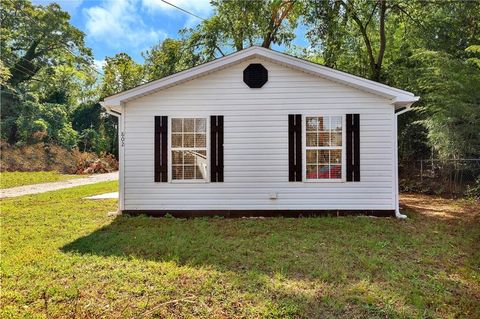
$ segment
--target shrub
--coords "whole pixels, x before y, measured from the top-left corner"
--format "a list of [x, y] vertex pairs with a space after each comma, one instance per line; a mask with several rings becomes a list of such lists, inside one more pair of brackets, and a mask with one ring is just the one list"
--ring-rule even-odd
[[467, 189], [466, 193], [468, 197], [472, 197], [478, 199], [480, 199], [480, 176], [476, 178], [475, 184], [469, 186]]
[[70, 123], [65, 123], [65, 124], [58, 132], [58, 141], [62, 146], [67, 148], [70, 149], [74, 148], [77, 144], [78, 134], [72, 127]]

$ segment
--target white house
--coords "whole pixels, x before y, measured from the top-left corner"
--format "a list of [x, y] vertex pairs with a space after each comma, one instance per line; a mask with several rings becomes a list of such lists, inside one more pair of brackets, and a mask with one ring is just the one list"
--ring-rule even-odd
[[186, 216], [222, 215], [229, 216], [253, 216], [334, 214], [339, 215], [359, 213], [402, 217], [398, 205], [397, 142], [397, 116], [407, 110], [418, 98], [411, 93], [267, 49], [258, 47], [252, 47], [106, 98], [102, 103], [108, 112], [119, 118], [120, 162], [119, 210], [124, 213], [139, 214]]

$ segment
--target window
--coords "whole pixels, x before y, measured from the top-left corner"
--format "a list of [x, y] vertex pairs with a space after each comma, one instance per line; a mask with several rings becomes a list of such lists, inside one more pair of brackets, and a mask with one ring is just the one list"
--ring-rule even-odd
[[343, 116], [319, 116], [317, 117], [306, 117], [306, 180], [329, 180], [342, 178], [342, 136]]
[[207, 180], [207, 144], [206, 146], [207, 136], [206, 132], [207, 126], [207, 122], [206, 118], [172, 118], [171, 132], [172, 180]]

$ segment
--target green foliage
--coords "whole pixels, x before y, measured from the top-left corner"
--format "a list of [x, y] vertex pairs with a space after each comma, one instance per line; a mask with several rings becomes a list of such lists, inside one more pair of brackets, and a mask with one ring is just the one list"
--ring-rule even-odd
[[71, 115], [72, 127], [79, 132], [85, 129], [92, 128], [96, 130], [100, 128], [101, 124], [102, 108], [99, 103], [81, 103], [78, 107], [74, 109]]
[[87, 151], [94, 150], [99, 143], [99, 135], [96, 130], [95, 130], [91, 128], [87, 128], [87, 129], [82, 130], [79, 137], [80, 147], [83, 151]]
[[71, 116], [72, 127], [79, 133], [78, 147], [85, 151], [93, 151], [99, 154], [102, 152], [108, 152], [113, 154], [117, 154], [117, 121], [116, 117], [111, 116], [105, 113], [103, 109], [99, 103], [89, 102], [80, 104], [72, 113]]
[[[289, 53], [354, 74], [411, 91], [422, 98], [414, 113], [401, 116], [399, 124], [400, 158], [404, 163], [427, 157], [453, 158], [479, 156], [480, 143], [478, 134], [480, 47], [480, 1], [423, 2], [400, 0], [324, 0], [212, 1], [213, 15], [196, 26], [179, 30], [180, 39], [166, 39], [143, 53], [144, 64], [138, 63], [124, 52], [107, 58], [102, 79], [91, 68], [93, 60], [90, 49], [85, 46], [83, 33], [69, 23], [70, 16], [56, 4], [43, 6], [33, 5], [27, 0], [4, 1], [0, 10], [1, 26], [1, 50], [0, 77], [2, 114], [1, 138], [12, 144], [27, 144], [39, 141], [61, 143], [68, 147], [79, 147], [89, 151], [117, 153], [117, 120], [103, 112], [97, 102], [107, 96], [130, 89], [147, 81], [158, 79], [253, 45], [285, 47]], [[299, 22], [307, 29], [308, 49], [292, 45]]]
[[101, 90], [101, 96], [105, 97], [130, 89], [140, 84], [144, 81], [143, 66], [137, 63], [126, 53], [120, 53], [112, 57], [106, 57], [106, 63], [103, 69], [104, 75]]
[[467, 158], [480, 156], [480, 69], [476, 66], [460, 60], [446, 53], [424, 50], [415, 52], [411, 58], [417, 64], [418, 76], [417, 80], [418, 90], [422, 97], [422, 102], [416, 110], [426, 115], [421, 121], [428, 130], [428, 137], [431, 144], [441, 158]]
[[479, 115], [479, 64], [478, 46], [480, 42], [480, 3], [476, 1], [455, 2], [431, 2], [427, 3], [397, 0], [390, 1], [336, 0], [312, 0], [307, 3], [304, 20], [308, 28], [307, 36], [312, 46], [309, 58], [313, 60], [321, 56], [326, 65], [414, 92], [422, 98], [416, 105], [416, 113], [399, 117], [400, 159], [405, 163], [432, 156], [443, 158], [480, 157]]
[[10, 70], [8, 68], [4, 63], [3, 60], [0, 60], [0, 86], [2, 86], [2, 87], [7, 85], [8, 81], [11, 76]]
[[467, 189], [467, 196], [474, 198], [480, 201], [480, 175], [476, 180], [474, 184]]
[[[3, 61], [9, 66], [11, 76], [7, 82], [14, 87], [30, 79], [42, 69], [60, 64], [91, 59], [91, 50], [84, 46], [84, 34], [69, 23], [70, 18], [69, 14], [61, 10], [60, 6], [54, 3], [46, 6], [35, 6], [26, 0], [18, 0], [16, 1], [3, 1], [0, 11], [0, 17], [2, 22], [1, 31], [2, 39], [0, 46]], [[79, 52], [79, 58], [74, 58], [69, 54], [68, 49]]]
[[193, 53], [185, 41], [172, 39], [165, 39], [164, 41], [143, 53], [145, 60], [144, 69], [147, 81], [155, 80], [195, 66], [198, 62], [199, 57]]
[[63, 127], [58, 131], [57, 137], [59, 144], [63, 146], [68, 149], [70, 149], [74, 148], [77, 144], [78, 137], [78, 133], [72, 128], [71, 123], [65, 123]]
[[272, 45], [288, 45], [295, 37], [294, 33], [302, 7], [303, 2], [291, 0], [279, 0], [257, 1], [242, 0], [236, 1], [219, 1], [215, 0], [210, 2], [214, 8], [214, 16], [200, 23], [197, 27], [181, 31], [187, 44], [199, 55], [202, 61], [208, 61], [232, 51], [240, 50], [253, 45], [260, 45], [269, 49]]
[[70, 16], [55, 3], [44, 6], [32, 5], [28, 0], [2, 2], [0, 13], [2, 24], [0, 32], [2, 39], [0, 47], [2, 53], [1, 76], [2, 131], [1, 138], [12, 144], [29, 144], [41, 141], [58, 143], [70, 149], [76, 146], [78, 133], [74, 131], [70, 122], [70, 115], [81, 100], [96, 98], [97, 92], [95, 88], [97, 79], [90, 67], [92, 60], [91, 50], [85, 47], [83, 33], [69, 23]]

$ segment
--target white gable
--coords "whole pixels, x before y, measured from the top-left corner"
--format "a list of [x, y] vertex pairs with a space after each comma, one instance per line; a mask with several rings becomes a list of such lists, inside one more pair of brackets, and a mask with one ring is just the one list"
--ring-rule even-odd
[[310, 74], [329, 80], [343, 84], [366, 92], [381, 96], [390, 100], [395, 107], [407, 107], [419, 99], [412, 93], [343, 72], [339, 71], [271, 50], [260, 47], [252, 47], [224, 57], [172, 75], [164, 78], [147, 83], [137, 87], [106, 98], [101, 104], [108, 109], [112, 108], [117, 109], [121, 104], [158, 91], [231, 66], [256, 57], [261, 58]]

